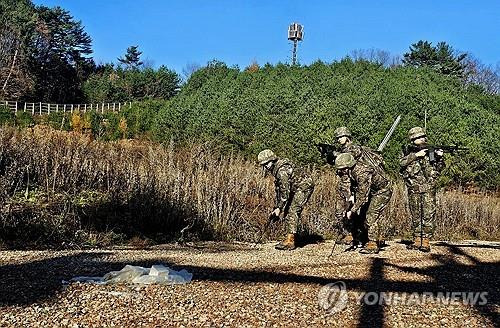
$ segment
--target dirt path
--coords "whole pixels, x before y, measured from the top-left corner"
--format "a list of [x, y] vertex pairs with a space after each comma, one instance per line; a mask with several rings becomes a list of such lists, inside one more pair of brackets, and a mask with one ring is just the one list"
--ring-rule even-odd
[[[202, 243], [186, 247], [167, 245], [148, 250], [43, 251], [0, 251], [0, 326], [64, 326], [75, 327], [98, 326], [282, 326], [291, 327], [314, 326], [367, 326], [371, 327], [392, 326], [410, 327], [441, 326], [493, 327], [499, 324], [500, 302], [500, 244], [494, 243], [474, 246], [470, 243], [434, 245], [432, 252], [427, 254], [406, 250], [403, 244], [392, 242], [378, 255], [362, 255], [356, 252], [341, 253], [338, 247], [335, 257], [327, 259], [332, 242], [308, 245], [292, 252], [275, 251], [272, 244], [248, 244]], [[61, 280], [81, 275], [102, 275], [112, 270], [119, 270], [126, 264], [148, 266], [162, 262], [176, 269], [184, 268], [194, 274], [193, 282], [186, 285], [165, 286], [109, 285], [94, 285], [75, 283], [63, 287]], [[334, 308], [334, 303], [343, 293], [334, 294], [326, 285], [340, 281], [345, 284], [347, 293]], [[477, 305], [463, 304], [465, 297], [476, 297]], [[438, 302], [439, 292], [448, 297]], [[321, 292], [321, 304], [317, 296]], [[339, 308], [336, 314], [329, 313]]]

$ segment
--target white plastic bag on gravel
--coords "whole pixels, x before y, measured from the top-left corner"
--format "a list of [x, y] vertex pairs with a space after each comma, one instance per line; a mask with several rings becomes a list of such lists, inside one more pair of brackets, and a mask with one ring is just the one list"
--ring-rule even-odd
[[[93, 277], [81, 276], [72, 278], [69, 282], [76, 282], [100, 284], [130, 283], [141, 284], [183, 284], [191, 282], [193, 275], [184, 269], [176, 271], [163, 265], [154, 265], [150, 268], [145, 268], [139, 266], [127, 265], [119, 271], [112, 271], [106, 274], [102, 277]], [[67, 283], [65, 280], [63, 283]]]

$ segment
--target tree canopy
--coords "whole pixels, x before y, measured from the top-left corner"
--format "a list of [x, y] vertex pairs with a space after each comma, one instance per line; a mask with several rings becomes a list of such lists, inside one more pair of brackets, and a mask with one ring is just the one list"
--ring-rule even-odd
[[127, 69], [136, 69], [140, 67], [143, 63], [140, 59], [142, 52], [138, 50], [138, 46], [132, 46], [128, 47], [124, 56], [119, 58], [118, 59], [119, 63], [123, 64], [125, 65]]
[[429, 67], [443, 74], [461, 78], [464, 76], [465, 65], [464, 60], [467, 55], [465, 54], [461, 54], [455, 55], [452, 47], [445, 42], [439, 42], [436, 46], [432, 46], [431, 42], [421, 40], [410, 46], [410, 52], [404, 54], [403, 64], [416, 67]]

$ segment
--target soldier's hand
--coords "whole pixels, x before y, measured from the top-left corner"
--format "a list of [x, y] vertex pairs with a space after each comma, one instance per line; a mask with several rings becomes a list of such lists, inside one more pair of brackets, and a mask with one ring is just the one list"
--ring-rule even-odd
[[427, 149], [423, 149], [419, 151], [415, 154], [415, 156], [421, 158], [419, 157], [424, 157], [426, 154], [428, 150]]
[[346, 214], [347, 219], [351, 219], [352, 213], [352, 211], [348, 211]]
[[355, 200], [354, 195], [351, 195], [348, 200], [350, 203], [354, 203]]
[[271, 213], [271, 216], [279, 217], [280, 213], [280, 209], [279, 208], [275, 208]]
[[435, 154], [440, 157], [442, 157], [444, 153], [445, 152], [441, 149], [437, 149], [436, 151], [435, 149]]

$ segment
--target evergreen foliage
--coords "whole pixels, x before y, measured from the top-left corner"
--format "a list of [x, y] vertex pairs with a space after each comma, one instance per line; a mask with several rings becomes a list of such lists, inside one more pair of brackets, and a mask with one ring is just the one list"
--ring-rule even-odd
[[500, 96], [488, 95], [476, 90], [465, 88], [459, 80], [436, 72], [429, 68], [401, 67], [387, 68], [365, 61], [353, 61], [348, 58], [328, 65], [319, 61], [309, 66], [267, 65], [258, 70], [240, 70], [215, 61], [194, 73], [178, 95], [160, 109], [153, 128], [154, 136], [161, 141], [196, 142], [215, 141], [222, 149], [240, 151], [252, 157], [265, 148], [275, 149], [279, 154], [304, 163], [322, 163], [314, 146], [318, 142], [333, 142], [333, 130], [338, 126], [347, 125], [354, 134], [356, 142], [376, 148], [397, 115], [402, 114], [402, 120], [384, 152], [388, 166], [393, 173], [397, 172], [401, 147], [407, 143], [407, 132], [412, 126], [424, 126], [425, 108], [428, 114], [427, 128], [431, 143], [459, 145], [469, 147], [471, 151], [446, 157], [447, 165], [442, 183], [464, 184], [472, 181], [494, 189], [500, 185], [500, 139]]
[[455, 55], [452, 47], [445, 42], [439, 42], [436, 46], [432, 46], [431, 42], [421, 40], [410, 46], [410, 52], [404, 54], [403, 64], [416, 67], [429, 67], [443, 74], [460, 78], [464, 78], [465, 63], [464, 59], [468, 56], [464, 54]]
[[140, 59], [142, 52], [138, 50], [138, 46], [131, 46], [127, 48], [126, 53], [123, 57], [117, 58], [120, 63], [125, 65], [127, 69], [138, 69], [143, 63]]

